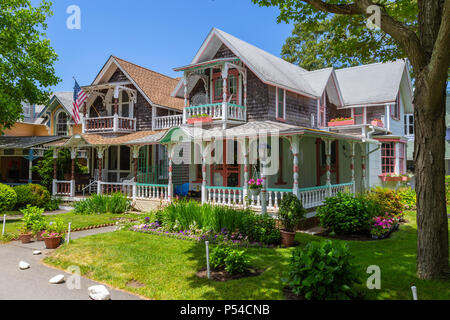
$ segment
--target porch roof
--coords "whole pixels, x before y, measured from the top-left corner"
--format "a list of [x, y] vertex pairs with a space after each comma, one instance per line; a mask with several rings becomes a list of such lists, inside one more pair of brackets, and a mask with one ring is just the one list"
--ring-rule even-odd
[[47, 144], [47, 143], [63, 139], [60, 137], [53, 136], [31, 137], [24, 137], [6, 136], [2, 136], [0, 139], [0, 149], [25, 149]]
[[241, 60], [240, 59], [236, 57], [231, 57], [233, 58], [220, 58], [202, 62], [198, 63], [194, 63], [186, 66], [175, 68], [174, 67], [174, 71], [182, 71], [196, 69], [206, 68], [210, 67], [214, 65], [218, 65], [222, 64], [226, 62], [238, 62]]

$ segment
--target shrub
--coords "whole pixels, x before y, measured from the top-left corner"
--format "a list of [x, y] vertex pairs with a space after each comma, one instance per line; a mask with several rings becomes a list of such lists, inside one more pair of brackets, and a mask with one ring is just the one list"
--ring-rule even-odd
[[304, 249], [300, 248], [296, 248], [293, 252], [288, 271], [287, 278], [282, 279], [285, 284], [290, 287], [293, 293], [303, 297], [308, 300], [323, 300], [327, 299], [338, 300], [348, 300], [356, 297], [356, 293], [352, 287], [355, 283], [359, 283], [357, 268], [350, 263], [352, 257], [346, 244], [333, 243], [332, 241], [323, 241], [321, 242], [310, 242]]
[[281, 235], [279, 229], [277, 228], [275, 219], [274, 219], [268, 215], [260, 215], [252, 213], [244, 216], [239, 232], [251, 242], [258, 242], [268, 244], [279, 244], [281, 239]]
[[211, 252], [210, 259], [211, 266], [216, 270], [224, 270], [232, 275], [245, 272], [248, 265], [248, 261], [245, 254], [245, 251], [240, 251], [223, 245], [219, 245], [214, 248]]
[[63, 219], [59, 218], [54, 218], [53, 220], [49, 222], [47, 226], [45, 231], [49, 234], [55, 233], [60, 235], [64, 238], [65, 233], [67, 229], [66, 224]]
[[393, 190], [387, 188], [377, 187], [369, 190], [367, 194], [367, 198], [375, 202], [378, 207], [379, 212], [378, 215], [383, 216], [387, 213], [399, 218], [403, 216], [404, 205], [403, 205], [401, 196]]
[[130, 209], [131, 205], [130, 200], [126, 196], [119, 192], [110, 196], [106, 195], [100, 195], [94, 194], [89, 198], [85, 200], [74, 203], [74, 213], [82, 215], [97, 214], [111, 213], [115, 214], [126, 213]]
[[9, 186], [2, 184], [0, 184], [0, 212], [13, 210], [16, 204], [17, 200], [17, 195], [14, 189]]
[[22, 185], [14, 187], [14, 189], [17, 194], [17, 199], [16, 208], [19, 209], [25, 208], [29, 205], [34, 206], [41, 208], [45, 208], [51, 198], [49, 191], [42, 186], [33, 184], [28, 184], [26, 185]]
[[416, 191], [411, 188], [400, 188], [397, 192], [400, 197], [405, 210], [414, 210], [416, 207]]
[[324, 200], [324, 205], [318, 208], [317, 215], [320, 220], [320, 224], [329, 231], [338, 234], [364, 234], [370, 232], [372, 224], [372, 218], [377, 215], [378, 210], [376, 205], [373, 201], [362, 196], [356, 196], [346, 193], [338, 193], [337, 196], [328, 198]]
[[59, 210], [59, 207], [62, 202], [63, 201], [59, 198], [56, 197], [52, 198], [51, 199], [46, 205], [45, 208], [46, 211], [54, 211]]
[[290, 194], [285, 195], [282, 200], [280, 204], [279, 213], [279, 217], [286, 231], [291, 232], [295, 231], [299, 222], [305, 217], [306, 211], [303, 207], [302, 203], [294, 194], [288, 193]]
[[23, 230], [38, 232], [43, 230], [45, 226], [45, 219], [43, 215], [44, 210], [40, 208], [28, 205], [26, 209], [22, 209], [21, 212], [23, 215], [22, 222], [23, 220]]

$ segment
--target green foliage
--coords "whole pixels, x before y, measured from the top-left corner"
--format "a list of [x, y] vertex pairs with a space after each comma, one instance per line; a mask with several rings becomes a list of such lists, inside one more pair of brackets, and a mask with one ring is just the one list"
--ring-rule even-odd
[[416, 191], [411, 188], [399, 188], [397, 192], [400, 197], [405, 210], [414, 210], [416, 207]]
[[[37, 173], [40, 177], [44, 186], [51, 191], [54, 172], [54, 164], [53, 151], [51, 150], [46, 151], [42, 160], [38, 161], [37, 165], [33, 166], [33, 171]], [[70, 172], [71, 172], [71, 154], [69, 149], [63, 149], [58, 151], [57, 166], [57, 180], [64, 180], [64, 174]], [[82, 174], [86, 173], [87, 168], [79, 163], [78, 159], [75, 160], [75, 174]]]
[[[353, 66], [370, 63], [391, 61], [401, 58], [405, 58], [405, 54], [398, 44], [388, 35], [383, 32], [366, 28], [367, 17], [360, 15], [338, 15], [316, 10], [311, 5], [299, 0], [251, 0], [261, 6], [276, 6], [281, 11], [277, 22], [295, 22], [291, 37], [287, 38], [282, 50], [282, 57], [289, 62], [294, 63], [308, 70], [314, 70], [332, 66], [336, 68]], [[383, 4], [383, 6], [392, 17], [414, 27], [417, 22], [417, 0], [400, 0], [394, 1], [380, 0], [373, 2]], [[342, 4], [354, 2], [350, 0], [333, 1]]]
[[404, 205], [403, 205], [401, 196], [395, 191], [391, 189], [379, 187], [375, 187], [368, 191], [367, 195], [367, 199], [372, 200], [378, 207], [379, 212], [378, 213], [379, 216], [383, 216], [387, 214], [391, 215], [399, 219], [403, 216]]
[[17, 195], [13, 188], [7, 185], [1, 184], [0, 185], [0, 212], [12, 210], [15, 206], [17, 201]]
[[125, 213], [131, 208], [131, 204], [129, 199], [122, 193], [118, 192], [111, 195], [99, 195], [95, 194], [85, 200], [74, 203], [74, 213], [82, 215], [97, 214], [112, 213], [114, 214]]
[[48, 233], [56, 233], [62, 236], [64, 236], [64, 235], [67, 230], [67, 226], [64, 220], [60, 218], [54, 218], [48, 223], [46, 229], [44, 230]]
[[280, 204], [279, 215], [278, 215], [286, 231], [291, 232], [295, 231], [299, 222], [305, 217], [306, 211], [303, 207], [302, 203], [294, 194], [288, 193], [290, 194], [285, 195], [282, 200]]
[[242, 251], [228, 247], [223, 245], [219, 245], [214, 248], [211, 252], [210, 259], [211, 266], [216, 270], [224, 270], [233, 275], [245, 272], [245, 271], [248, 266], [248, 260], [245, 251]]
[[54, 211], [58, 210], [60, 205], [62, 202], [62, 200], [60, 198], [56, 197], [52, 197], [50, 201], [46, 204], [45, 209], [47, 211]]
[[176, 232], [190, 230], [195, 231], [195, 229], [220, 233], [224, 230], [231, 232], [238, 232], [252, 242], [260, 242], [268, 244], [277, 244], [280, 240], [280, 233], [276, 226], [275, 220], [268, 215], [264, 216], [259, 215], [250, 210], [242, 210], [221, 206], [214, 206], [207, 204], [201, 204], [193, 200], [189, 201], [184, 200], [173, 202], [163, 209], [156, 212], [156, 219], [163, 227]]
[[17, 197], [16, 209], [20, 210], [21, 209], [27, 207], [28, 205], [37, 207], [42, 208], [46, 207], [51, 198], [49, 191], [44, 187], [40, 185], [30, 184], [22, 185], [14, 187]]
[[46, 104], [51, 91], [45, 89], [57, 84], [60, 80], [55, 74], [54, 66], [57, 56], [44, 32], [47, 28], [46, 19], [52, 15], [50, 3], [44, 0], [38, 6], [32, 7], [30, 0], [1, 0], [0, 5], [0, 44], [0, 75], [0, 132], [5, 128], [10, 128], [19, 120], [23, 118], [21, 102], [26, 101], [32, 104]]
[[357, 196], [346, 193], [338, 193], [337, 196], [328, 198], [324, 200], [324, 205], [318, 208], [317, 215], [320, 220], [320, 224], [329, 231], [338, 234], [365, 234], [370, 232], [373, 218], [378, 214], [378, 208], [374, 202], [374, 201], [367, 199], [363, 196]]
[[22, 217], [23, 224], [22, 229], [28, 231], [38, 232], [44, 230], [46, 225], [45, 219], [43, 215], [44, 210], [40, 208], [28, 205], [26, 208], [21, 210], [22, 215], [23, 213], [23, 219]]
[[287, 276], [283, 281], [291, 289], [294, 294], [301, 296], [308, 300], [349, 300], [358, 296], [353, 288], [353, 284], [360, 283], [358, 276], [358, 269], [350, 263], [352, 258], [347, 244], [334, 243], [331, 241], [322, 241], [320, 242], [309, 242], [304, 249], [298, 247], [293, 251]]

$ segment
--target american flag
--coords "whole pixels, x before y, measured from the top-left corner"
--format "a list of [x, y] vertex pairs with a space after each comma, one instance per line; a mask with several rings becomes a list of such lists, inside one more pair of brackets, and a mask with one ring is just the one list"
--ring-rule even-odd
[[73, 114], [73, 119], [76, 125], [77, 124], [78, 124], [80, 120], [80, 108], [87, 99], [87, 95], [86, 94], [81, 88], [75, 79], [74, 94], [74, 100], [72, 112]]

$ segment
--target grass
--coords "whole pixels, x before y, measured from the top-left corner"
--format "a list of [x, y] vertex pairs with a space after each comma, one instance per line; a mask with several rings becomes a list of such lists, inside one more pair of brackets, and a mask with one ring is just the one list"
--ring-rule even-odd
[[[73, 213], [67, 213], [50, 216], [45, 216], [46, 221], [51, 221], [57, 217], [63, 219], [66, 224], [70, 222], [72, 223], [71, 226], [72, 230], [93, 226], [97, 226], [103, 224], [109, 224], [115, 222], [114, 218], [119, 218], [123, 217], [132, 218], [136, 218], [139, 216], [135, 214], [104, 214], [82, 215], [77, 215]], [[6, 221], [5, 232], [6, 236], [7, 235], [3, 241], [8, 241], [20, 234], [18, 230], [22, 224], [22, 222], [20, 218], [17, 219], [9, 220]], [[0, 232], [0, 243], [2, 242], [1, 231]], [[0, 223], [0, 231], [3, 226], [2, 226], [2, 220]]]
[[[102, 234], [75, 240], [69, 246], [65, 245], [45, 259], [46, 263], [65, 269], [74, 264], [80, 266], [83, 275], [95, 280], [153, 299], [284, 299], [282, 291], [283, 285], [280, 280], [289, 263], [292, 249], [264, 249], [252, 248], [247, 250], [251, 265], [259, 269], [265, 269], [264, 273], [257, 277], [234, 280], [221, 283], [198, 278], [195, 273], [206, 266], [203, 244], [159, 236], [137, 233], [129, 231], [119, 231], [114, 233]], [[354, 262], [366, 277], [358, 288], [364, 295], [366, 299], [391, 299], [412, 300], [410, 285], [413, 281], [418, 289], [419, 299], [450, 299], [450, 280], [434, 281], [426, 281], [418, 280], [415, 274], [416, 236], [415, 214], [410, 211], [407, 215], [409, 223], [401, 226], [400, 231], [393, 234], [389, 239], [378, 241], [346, 241], [355, 257]], [[369, 265], [378, 265], [381, 269], [381, 290], [368, 290], [365, 285], [367, 277], [366, 270]], [[296, 240], [304, 246], [308, 241], [320, 241], [324, 238], [298, 233]], [[133, 280], [141, 282], [144, 286], [139, 288], [127, 286], [128, 282]]]

